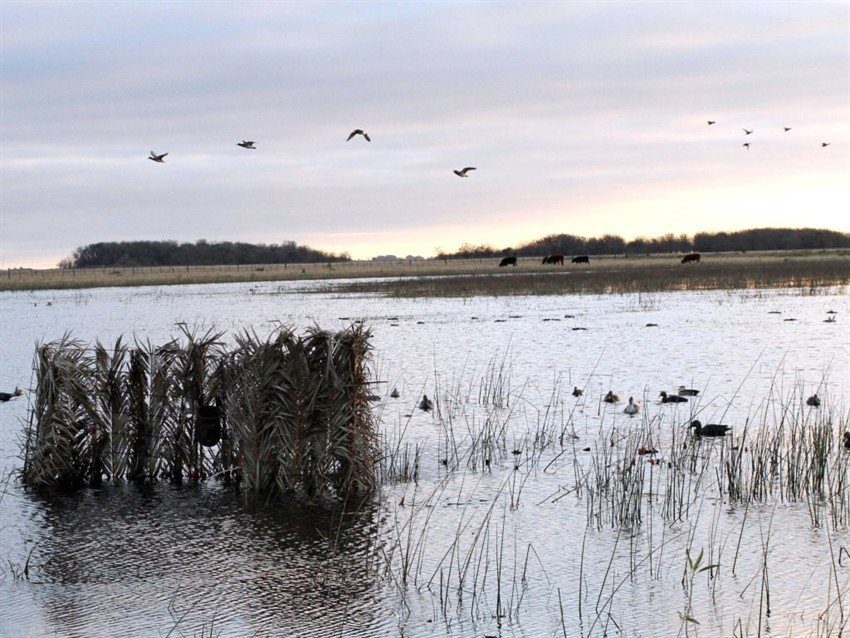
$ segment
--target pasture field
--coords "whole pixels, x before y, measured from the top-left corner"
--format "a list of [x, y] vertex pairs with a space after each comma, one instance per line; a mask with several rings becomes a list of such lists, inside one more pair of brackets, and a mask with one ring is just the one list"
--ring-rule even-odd
[[[645, 291], [765, 288], [784, 286], [818, 287], [850, 284], [850, 251], [845, 250], [704, 254], [700, 264], [680, 264], [680, 255], [623, 256], [593, 256], [589, 264], [567, 264], [560, 266], [541, 264], [542, 257], [520, 257], [516, 267], [498, 268], [499, 258], [438, 260], [360, 261], [333, 263], [207, 266], [179, 266], [63, 269], [11, 269], [0, 272], [0, 290], [35, 290], [215, 283], [381, 278], [405, 278], [400, 282], [353, 282], [341, 288], [354, 292], [372, 291], [395, 295], [463, 296], [469, 294], [549, 294]], [[443, 279], [423, 281], [418, 279], [438, 277]], [[514, 277], [491, 277], [505, 274], [518, 275]]]

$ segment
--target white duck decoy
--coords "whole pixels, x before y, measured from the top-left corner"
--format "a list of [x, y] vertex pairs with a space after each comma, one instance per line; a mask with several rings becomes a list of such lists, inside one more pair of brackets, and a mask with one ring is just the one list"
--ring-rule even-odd
[[165, 162], [164, 158], [169, 154], [165, 153], [158, 155], [153, 151], [150, 151], [150, 155], [148, 159], [159, 163], [163, 163]]
[[624, 409], [624, 413], [630, 416], [633, 416], [639, 413], [640, 406], [633, 401], [633, 397], [629, 397], [629, 401], [628, 405]]
[[474, 167], [466, 167], [460, 170], [453, 170], [453, 173], [460, 177], [464, 178], [468, 176], [467, 174], [469, 171], [478, 170]]

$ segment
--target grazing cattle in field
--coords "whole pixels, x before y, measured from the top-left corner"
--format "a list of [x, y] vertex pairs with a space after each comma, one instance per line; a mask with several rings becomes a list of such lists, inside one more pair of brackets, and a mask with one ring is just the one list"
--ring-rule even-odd
[[701, 255], [698, 253], [692, 253], [686, 255], [681, 259], [681, 263], [684, 264], [694, 262], [699, 263], [701, 259]]
[[543, 258], [542, 264], [563, 265], [564, 263], [564, 255], [558, 254], [552, 254], [554, 255], [549, 255]]
[[587, 255], [581, 255], [574, 257], [571, 259], [571, 263], [589, 263], [589, 256]]
[[506, 257], [501, 260], [498, 267], [503, 267], [511, 265], [512, 266], [516, 266], [517, 262], [517, 256], [509, 256], [511, 257]]

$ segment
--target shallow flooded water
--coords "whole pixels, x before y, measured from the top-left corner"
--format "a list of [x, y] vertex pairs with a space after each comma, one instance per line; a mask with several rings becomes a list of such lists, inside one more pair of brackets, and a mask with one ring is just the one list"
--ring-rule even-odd
[[[793, 420], [803, 428], [847, 422], [850, 387], [850, 298], [841, 289], [810, 295], [798, 290], [594, 296], [407, 299], [298, 293], [312, 284], [292, 282], [1, 294], [0, 390], [29, 386], [34, 344], [71, 332], [80, 339], [108, 343], [122, 334], [157, 343], [177, 334], [177, 321], [231, 331], [250, 326], [262, 334], [277, 321], [296, 327], [340, 328], [362, 318], [373, 331], [375, 378], [385, 381], [377, 407], [387, 456], [384, 489], [353, 512], [333, 505], [258, 504], [217, 485], [143, 490], [121, 486], [46, 498], [7, 481], [0, 505], [3, 574], [0, 583], [0, 636], [184, 635], [243, 636], [499, 636], [838, 635], [850, 615], [850, 538], [841, 504], [789, 498], [783, 485], [772, 498], [734, 503], [718, 490], [731, 447], [754, 445], [744, 434]], [[25, 397], [0, 405], [0, 456], [4, 475], [19, 464], [17, 443], [27, 405]], [[733, 425], [733, 436], [724, 441], [687, 439], [687, 423], [694, 418]], [[624, 502], [608, 484], [633, 465], [646, 477], [638, 497]], [[673, 393], [681, 385], [701, 389], [700, 396], [680, 405], [660, 405], [659, 390]], [[673, 449], [692, 450], [692, 472], [673, 476]], [[415, 409], [424, 392], [438, 404], [432, 414]], [[636, 418], [621, 413], [630, 395], [643, 407]], [[819, 412], [800, 401], [816, 391], [824, 402]], [[660, 453], [634, 458], [634, 448], [652, 443]], [[702, 550], [707, 571], [687, 567]], [[609, 389], [620, 396], [618, 405], [600, 401]], [[416, 458], [417, 480], [401, 480], [402, 466], [413, 473]], [[833, 472], [848, 472], [839, 450]]]

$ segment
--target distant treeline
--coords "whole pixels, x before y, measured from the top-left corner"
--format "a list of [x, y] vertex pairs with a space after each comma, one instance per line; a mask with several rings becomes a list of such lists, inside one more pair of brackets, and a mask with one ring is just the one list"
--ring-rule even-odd
[[466, 258], [493, 257], [517, 254], [523, 256], [538, 256], [555, 254], [574, 255], [682, 253], [692, 251], [705, 252], [817, 249], [832, 248], [850, 248], [850, 234], [823, 229], [760, 228], [733, 232], [699, 233], [692, 236], [668, 234], [660, 237], [650, 238], [641, 237], [628, 241], [617, 235], [604, 235], [600, 237], [584, 237], [566, 234], [554, 234], [517, 247], [497, 248], [487, 245], [464, 244], [456, 253], [438, 253], [439, 258]]
[[202, 265], [272, 264], [346, 261], [350, 259], [348, 254], [328, 253], [291, 242], [276, 244], [253, 244], [237, 242], [209, 242], [204, 239], [193, 243], [180, 243], [173, 241], [102, 242], [80, 247], [69, 257], [60, 262], [59, 268]]

